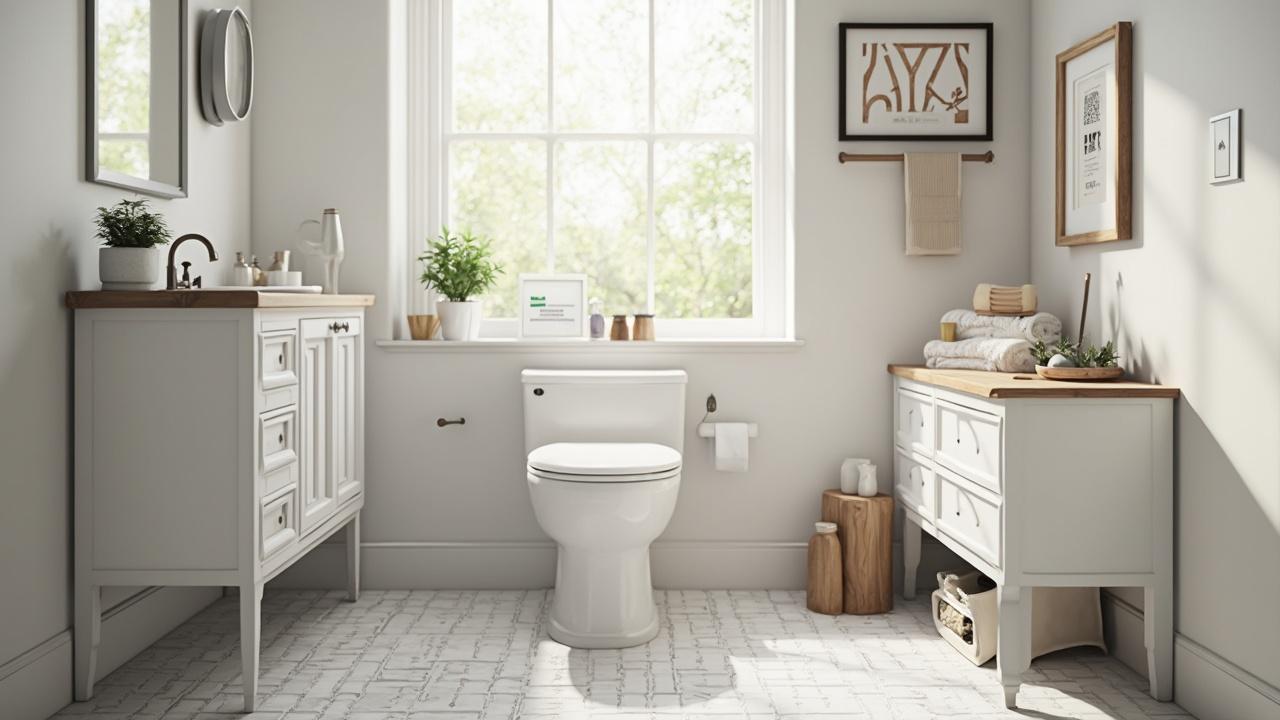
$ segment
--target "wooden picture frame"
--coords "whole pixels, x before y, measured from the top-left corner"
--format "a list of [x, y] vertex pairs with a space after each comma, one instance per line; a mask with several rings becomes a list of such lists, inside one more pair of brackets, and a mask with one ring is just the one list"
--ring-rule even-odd
[[1056, 166], [1055, 197], [1055, 245], [1071, 246], [1132, 239], [1132, 22], [1119, 22], [1056, 56], [1055, 158]]
[[[993, 139], [994, 49], [993, 23], [888, 23], [840, 23], [839, 28], [839, 125], [839, 141], [989, 141]], [[862, 110], [849, 116], [850, 107]]]

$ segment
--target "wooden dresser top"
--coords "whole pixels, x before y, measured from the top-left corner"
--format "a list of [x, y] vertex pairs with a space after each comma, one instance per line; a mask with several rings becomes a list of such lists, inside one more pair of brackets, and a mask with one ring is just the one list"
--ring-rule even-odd
[[970, 370], [947, 370], [908, 365], [888, 365], [888, 371], [896, 376], [982, 397], [999, 399], [1028, 398], [1177, 398], [1181, 392], [1175, 387], [1133, 382], [1069, 382], [1042, 379], [1034, 373], [1005, 373]]
[[65, 306], [74, 309], [103, 309], [144, 308], [178, 309], [185, 308], [312, 308], [335, 307], [365, 307], [374, 305], [375, 296], [367, 294], [286, 293], [245, 289], [241, 290], [77, 291], [66, 292]]

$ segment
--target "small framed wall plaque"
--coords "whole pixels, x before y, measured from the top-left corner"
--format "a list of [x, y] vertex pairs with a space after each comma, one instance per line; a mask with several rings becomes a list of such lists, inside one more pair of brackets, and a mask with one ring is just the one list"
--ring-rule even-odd
[[1241, 109], [1235, 109], [1211, 118], [1209, 122], [1210, 161], [1210, 184], [1221, 184], [1241, 180], [1240, 155], [1241, 138], [1240, 133]]
[[587, 337], [586, 292], [587, 277], [583, 274], [519, 274], [518, 286], [520, 313], [519, 337], [530, 339], [581, 339]]
[[1131, 71], [1132, 23], [1121, 22], [1059, 54], [1056, 59], [1056, 246], [1069, 246], [1132, 239], [1132, 170]]
[[839, 29], [839, 141], [924, 140], [949, 141], [993, 140], [993, 23], [841, 23]]

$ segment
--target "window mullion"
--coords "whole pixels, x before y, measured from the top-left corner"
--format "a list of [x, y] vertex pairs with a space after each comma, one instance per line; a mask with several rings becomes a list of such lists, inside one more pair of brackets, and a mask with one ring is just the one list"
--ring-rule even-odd
[[656, 59], [655, 55], [656, 41], [655, 0], [649, 0], [648, 28], [648, 134], [646, 139], [647, 155], [647, 174], [646, 178], [647, 192], [646, 212], [647, 216], [647, 277], [646, 304], [648, 313], [654, 313], [656, 306], [656, 227], [655, 171], [656, 97]]
[[556, 140], [555, 133], [554, 96], [554, 84], [555, 78], [554, 65], [555, 55], [554, 50], [555, 36], [554, 13], [554, 0], [547, 0], [547, 105], [545, 153], [546, 164], [545, 173], [545, 195], [546, 235], [547, 247], [546, 260], [547, 272], [555, 272], [556, 264], [554, 222], [554, 185], [555, 175], [554, 171]]

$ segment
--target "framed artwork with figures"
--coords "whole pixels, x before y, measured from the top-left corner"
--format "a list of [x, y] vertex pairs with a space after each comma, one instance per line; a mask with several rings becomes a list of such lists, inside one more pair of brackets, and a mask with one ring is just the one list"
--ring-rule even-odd
[[1056, 234], [1057, 246], [1069, 246], [1132, 239], [1132, 123], [1131, 116], [1132, 54], [1132, 23], [1120, 22], [1056, 56]]
[[925, 140], [950, 141], [993, 140], [993, 23], [842, 23], [839, 27], [839, 141]]

